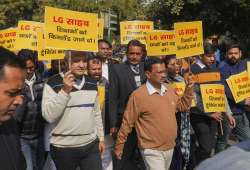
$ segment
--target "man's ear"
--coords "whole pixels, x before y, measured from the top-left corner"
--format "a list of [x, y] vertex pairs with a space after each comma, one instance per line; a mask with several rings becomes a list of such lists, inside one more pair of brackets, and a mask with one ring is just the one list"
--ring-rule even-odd
[[146, 74], [147, 79], [149, 79], [151, 74], [150, 71], [145, 71], [145, 76]]
[[242, 55], [242, 51], [240, 49], [239, 54], [241, 60]]

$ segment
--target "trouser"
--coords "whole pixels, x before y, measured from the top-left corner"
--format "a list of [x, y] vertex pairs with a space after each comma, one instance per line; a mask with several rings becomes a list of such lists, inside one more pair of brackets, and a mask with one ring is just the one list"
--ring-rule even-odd
[[250, 134], [249, 121], [245, 113], [238, 115], [233, 115], [236, 121], [236, 127], [232, 129], [229, 126], [228, 118], [224, 117], [223, 122], [223, 135], [219, 135], [217, 140], [216, 147], [216, 153], [221, 151], [225, 149], [227, 145], [228, 140], [231, 133], [231, 132], [236, 136], [239, 141], [243, 141], [250, 138]]
[[182, 156], [180, 144], [179, 145], [177, 141], [176, 144], [176, 145], [173, 152], [172, 161], [169, 169], [172, 170], [182, 170], [185, 163], [184, 159], [183, 158], [183, 154]]
[[146, 170], [168, 170], [170, 166], [173, 154], [173, 149], [172, 149], [165, 151], [161, 151], [150, 149], [142, 149], [141, 151], [144, 162], [145, 160]]
[[44, 162], [43, 170], [56, 170], [56, 168], [53, 160], [52, 160], [50, 152], [47, 152], [46, 155], [45, 164]]
[[102, 170], [101, 158], [99, 150], [99, 142], [100, 141], [96, 140], [91, 143], [85, 146], [80, 147], [68, 148], [62, 148], [56, 147], [52, 145], [51, 148], [51, 153], [52, 159], [53, 159], [56, 166], [57, 170], [75, 170], [77, 166], [78, 167], [82, 170]]
[[144, 170], [145, 168], [145, 166], [141, 157], [140, 151], [139, 151], [137, 142], [137, 138], [135, 129], [133, 129], [131, 133], [128, 135], [126, 143], [125, 142], [122, 158], [121, 160], [116, 159], [116, 157], [115, 156], [113, 160], [114, 170]]
[[211, 152], [215, 145], [215, 138], [217, 130], [217, 122], [213, 119], [207, 116], [203, 115], [193, 114], [191, 112], [191, 123], [195, 133], [196, 137], [198, 141], [199, 146], [196, 151], [195, 154], [196, 165], [197, 164], [198, 164], [202, 161], [210, 157]]
[[102, 166], [103, 170], [113, 170], [113, 166], [112, 155], [112, 148], [110, 147], [108, 148], [106, 148], [104, 153], [102, 157]]
[[26, 161], [26, 166], [27, 166], [26, 170], [38, 170], [37, 158], [38, 154], [38, 142], [39, 142], [38, 138], [31, 140], [26, 139], [22, 138], [20, 139], [21, 145], [21, 149]]

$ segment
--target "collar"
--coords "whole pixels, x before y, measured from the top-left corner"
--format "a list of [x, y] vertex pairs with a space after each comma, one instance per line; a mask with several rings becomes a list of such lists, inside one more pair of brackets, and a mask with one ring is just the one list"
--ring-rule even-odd
[[25, 78], [25, 83], [29, 85], [35, 84], [34, 83], [36, 80], [36, 75], [34, 73], [30, 80], [26, 79]]
[[161, 89], [160, 94], [148, 80], [146, 83], [147, 90], [148, 88], [149, 95], [154, 95], [152, 94], [157, 93], [161, 95], [162, 97], [164, 95], [167, 89], [162, 83], [161, 85]]
[[206, 67], [205, 63], [204, 65], [203, 62], [199, 59], [197, 59], [196, 64], [202, 69]]
[[103, 77], [98, 81], [97, 82], [98, 85], [104, 85], [104, 86], [108, 85], [108, 81], [105, 77], [101, 76]]
[[101, 63], [103, 64], [108, 64], [108, 59], [107, 59], [103, 62]]
[[[83, 75], [82, 79], [80, 84], [78, 85], [75, 83], [73, 86], [77, 89], [79, 90], [82, 89], [83, 85], [84, 87], [85, 81], [85, 76]], [[64, 73], [62, 72], [61, 71], [60, 75], [63, 79], [64, 76]]]
[[76, 84], [76, 83], [73, 85], [75, 88], [79, 90], [82, 89], [83, 85], [84, 87], [85, 81], [85, 76], [83, 76], [81, 81], [80, 84]]

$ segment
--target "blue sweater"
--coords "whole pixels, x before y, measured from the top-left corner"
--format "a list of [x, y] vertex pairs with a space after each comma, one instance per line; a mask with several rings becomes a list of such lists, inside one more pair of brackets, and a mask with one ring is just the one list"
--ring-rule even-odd
[[245, 101], [239, 102], [240, 103], [235, 103], [235, 101], [233, 97], [232, 93], [226, 81], [226, 79], [233, 75], [240, 73], [246, 70], [246, 63], [243, 61], [239, 61], [239, 62], [235, 64], [231, 64], [229, 61], [225, 60], [220, 63], [219, 68], [221, 73], [222, 79], [222, 81], [225, 87], [225, 91], [228, 101], [230, 107], [233, 114], [235, 115], [244, 113], [244, 106]]

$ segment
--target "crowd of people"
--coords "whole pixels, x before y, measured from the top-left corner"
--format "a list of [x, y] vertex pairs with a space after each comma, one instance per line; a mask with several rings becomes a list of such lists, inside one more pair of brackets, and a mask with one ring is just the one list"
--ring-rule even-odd
[[[79, 51], [66, 51], [64, 60], [52, 60], [52, 68], [48, 70], [43, 67], [43, 63], [37, 60], [37, 53], [28, 49], [24, 49], [15, 54], [0, 46], [0, 169], [11, 170], [114, 170], [192, 170], [203, 161], [227, 148], [229, 138], [232, 134], [238, 142], [250, 139], [250, 97], [237, 104], [234, 99], [231, 91], [226, 81], [229, 77], [247, 70], [247, 59], [243, 59], [240, 45], [236, 42], [228, 44], [225, 56], [218, 56], [218, 47], [212, 43], [204, 42], [204, 54], [195, 57], [184, 59], [178, 59], [173, 55], [148, 57], [145, 47], [139, 40], [132, 40], [127, 44], [125, 56], [121, 61], [113, 58], [112, 45], [107, 41], [103, 39], [98, 41], [98, 52], [94, 53]], [[226, 112], [217, 112], [209, 113], [205, 112], [202, 100], [201, 88], [202, 84], [222, 84], [225, 89]], [[178, 82], [185, 82], [185, 90], [183, 95], [179, 95], [172, 85]]]

